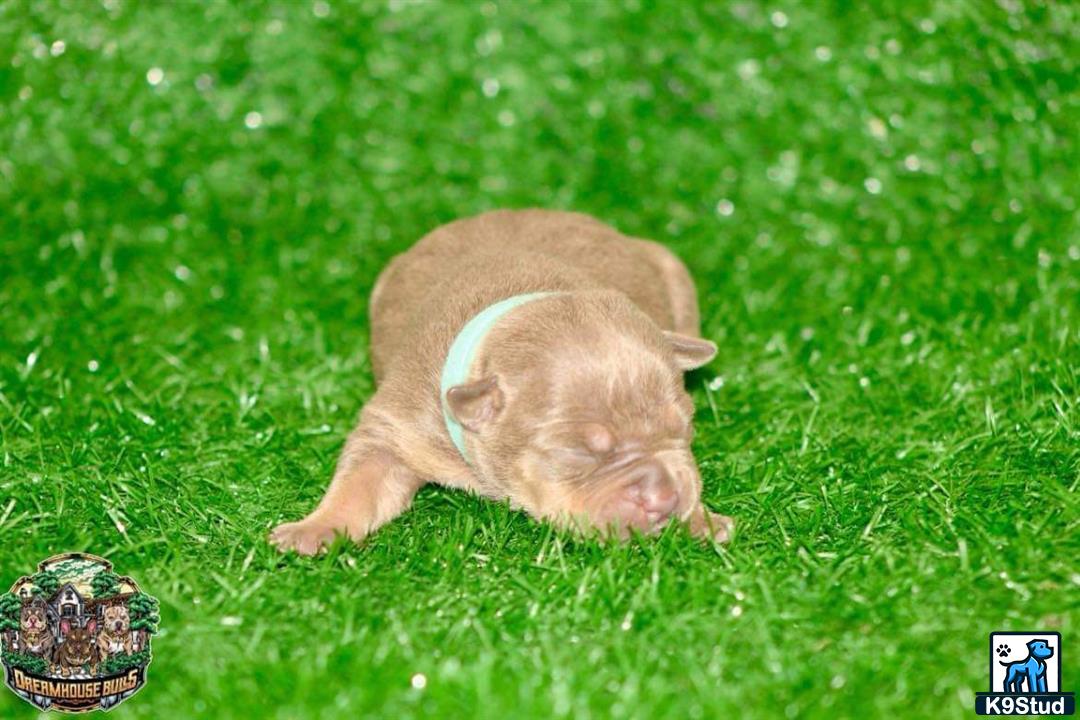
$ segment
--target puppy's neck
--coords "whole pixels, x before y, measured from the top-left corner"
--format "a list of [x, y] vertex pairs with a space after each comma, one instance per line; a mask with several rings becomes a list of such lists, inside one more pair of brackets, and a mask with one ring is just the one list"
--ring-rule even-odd
[[595, 359], [616, 352], [658, 349], [662, 340], [659, 330], [646, 315], [621, 293], [608, 290], [582, 290], [561, 292], [523, 306], [492, 329], [478, 352], [474, 365], [480, 375], [491, 372], [509, 375], [536, 373], [555, 354], [575, 348], [585, 358]]

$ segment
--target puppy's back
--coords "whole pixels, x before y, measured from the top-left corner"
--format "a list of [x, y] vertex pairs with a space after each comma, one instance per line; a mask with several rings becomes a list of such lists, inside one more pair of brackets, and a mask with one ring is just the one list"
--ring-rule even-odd
[[696, 294], [688, 272], [676, 257], [657, 243], [628, 237], [592, 217], [578, 213], [535, 209], [521, 210], [499, 210], [451, 222], [432, 231], [404, 253], [394, 258], [377, 280], [369, 304], [372, 362], [378, 380], [404, 348], [412, 353], [432, 342], [439, 347], [446, 345], [466, 319], [489, 303], [510, 295], [542, 289], [557, 290], [613, 289], [624, 293], [662, 328], [697, 334]]

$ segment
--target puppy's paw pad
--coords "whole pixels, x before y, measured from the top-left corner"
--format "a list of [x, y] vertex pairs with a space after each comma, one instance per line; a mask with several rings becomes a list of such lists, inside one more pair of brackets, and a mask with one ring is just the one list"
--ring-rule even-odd
[[733, 535], [735, 524], [733, 518], [706, 510], [699, 517], [695, 518], [691, 525], [691, 531], [695, 536], [705, 539], [709, 539], [719, 543], [727, 543]]
[[284, 523], [276, 527], [269, 535], [269, 542], [274, 545], [282, 552], [293, 550], [301, 555], [310, 556], [324, 550], [334, 539], [336, 531], [334, 527], [308, 521]]

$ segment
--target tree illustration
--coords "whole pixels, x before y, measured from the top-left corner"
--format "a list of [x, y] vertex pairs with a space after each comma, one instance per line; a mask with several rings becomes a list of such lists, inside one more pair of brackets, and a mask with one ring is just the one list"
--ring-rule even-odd
[[128, 605], [131, 618], [131, 629], [140, 630], [148, 634], [153, 634], [157, 632], [157, 626], [160, 620], [158, 613], [159, 605], [156, 599], [144, 593], [140, 592], [133, 595], [129, 600]]
[[58, 573], [54, 570], [45, 570], [37, 573], [30, 577], [34, 585], [34, 592], [35, 596], [42, 596], [46, 599], [50, 598], [56, 593], [60, 586], [60, 578]]
[[148, 648], [144, 648], [131, 654], [123, 653], [110, 656], [101, 662], [99, 666], [99, 675], [111, 675], [122, 672], [133, 667], [144, 666], [150, 662], [150, 652]]
[[111, 597], [117, 595], [120, 591], [120, 580], [118, 575], [114, 573], [106, 571], [102, 571], [93, 576], [91, 583], [91, 587], [94, 598]]
[[48, 668], [47, 661], [43, 658], [35, 655], [19, 652], [6, 650], [2, 652], [2, 659], [3, 663], [11, 666], [18, 667], [35, 674], [44, 674]]
[[8, 638], [7, 646], [13, 645], [13, 632], [18, 630], [20, 626], [20, 618], [22, 602], [15, 594], [8, 592], [0, 596], [0, 634], [6, 634]]

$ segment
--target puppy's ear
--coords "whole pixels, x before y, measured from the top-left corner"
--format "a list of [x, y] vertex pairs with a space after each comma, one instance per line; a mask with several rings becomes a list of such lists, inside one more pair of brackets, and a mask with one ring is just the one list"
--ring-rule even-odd
[[450, 413], [462, 426], [471, 431], [476, 432], [486, 423], [495, 419], [504, 407], [504, 396], [496, 376], [489, 376], [480, 380], [451, 387], [446, 394], [446, 400]]
[[61, 620], [60, 625], [60, 630], [62, 635], [66, 635], [70, 632], [71, 626], [69, 621], [65, 619], [66, 620]]
[[93, 636], [96, 632], [96, 619], [90, 619], [87, 624], [86, 628], [89, 634]]
[[665, 330], [665, 335], [675, 357], [678, 367], [683, 371], [696, 369], [706, 364], [714, 358], [717, 352], [717, 346], [711, 341]]

